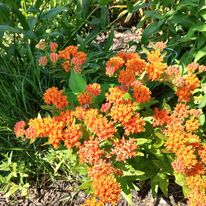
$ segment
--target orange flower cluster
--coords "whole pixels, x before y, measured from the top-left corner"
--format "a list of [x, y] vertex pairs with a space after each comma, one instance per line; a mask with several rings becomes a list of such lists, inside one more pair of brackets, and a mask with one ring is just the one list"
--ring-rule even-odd
[[[196, 134], [199, 128], [200, 124], [198, 118], [200, 114], [200, 110], [190, 109], [186, 104], [180, 103], [177, 104], [170, 117], [170, 120], [164, 132], [168, 138], [165, 144], [167, 149], [175, 154], [177, 158], [172, 164], [172, 166], [175, 172], [185, 175], [186, 184], [189, 189], [188, 198], [188, 205], [193, 206], [206, 205], [206, 196], [205, 189], [206, 183], [204, 178], [205, 172], [206, 154], [205, 145], [201, 143], [200, 137]], [[202, 198], [201, 201], [195, 195]]]
[[149, 62], [149, 63], [146, 68], [146, 70], [148, 74], [149, 79], [152, 80], [156, 80], [160, 79], [161, 75], [164, 73], [167, 66], [167, 64], [165, 63], [163, 63], [163, 56], [161, 54], [160, 50], [158, 49], [152, 51], [147, 53], [147, 58]]
[[100, 201], [99, 201], [95, 198], [89, 198], [85, 200], [84, 204], [80, 205], [83, 206], [104, 206], [104, 203]]
[[153, 117], [154, 119], [153, 126], [155, 127], [159, 126], [163, 126], [165, 124], [169, 124], [171, 120], [169, 115], [169, 111], [165, 109], [161, 110], [160, 110], [157, 108], [154, 109], [154, 113]]
[[106, 67], [106, 74], [109, 76], [111, 76], [117, 71], [124, 65], [124, 60], [120, 57], [116, 56], [118, 57], [113, 57], [107, 62]]
[[75, 72], [80, 72], [81, 67], [86, 61], [86, 57], [87, 57], [86, 53], [82, 52], [83, 51], [78, 51], [78, 47], [74, 46], [68, 46], [63, 50], [59, 51], [59, 58], [64, 60], [64, 62], [62, 64], [63, 69], [67, 72], [69, 71], [72, 66]]
[[109, 175], [114, 174], [119, 175], [117, 176], [121, 175], [121, 171], [120, 170], [113, 167], [111, 163], [107, 163], [105, 160], [101, 160], [95, 164], [90, 168], [88, 170], [88, 174], [91, 179], [95, 181], [95, 180], [100, 178], [105, 175]]
[[52, 87], [48, 89], [47, 89], [44, 94], [43, 97], [45, 103], [48, 104], [54, 104], [57, 108], [61, 109], [67, 106], [68, 106], [67, 96], [65, 96], [63, 95], [63, 91], [61, 90], [59, 91], [57, 87]]
[[96, 134], [96, 135], [100, 141], [105, 141], [103, 140], [111, 139], [113, 138], [115, 133], [116, 133], [116, 129], [113, 122], [107, 120], [107, 118], [102, 116], [103, 115], [98, 114], [98, 111], [94, 109], [91, 109], [87, 111], [84, 118], [84, 122], [87, 127], [92, 133]]
[[92, 84], [90, 84], [86, 86], [86, 91], [78, 95], [77, 98], [80, 104], [83, 105], [88, 105], [92, 103], [93, 102], [93, 98], [96, 96], [100, 95], [101, 91], [100, 85], [96, 83]]
[[200, 86], [200, 81], [196, 75], [196, 74], [190, 72], [193, 71], [193, 72], [197, 69], [195, 68], [194, 70], [194, 66], [189, 66], [189, 68], [193, 68], [192, 70], [188, 70], [190, 71], [182, 77], [182, 81], [180, 85], [177, 89], [176, 93], [178, 97], [178, 101], [181, 102], [189, 102], [191, 98], [192, 93], [196, 88]]
[[119, 161], [127, 162], [125, 161], [128, 159], [134, 157], [136, 157], [137, 153], [136, 151], [137, 149], [136, 140], [131, 138], [127, 140], [124, 138], [122, 138], [122, 139], [115, 143], [114, 142], [114, 147], [111, 151], [111, 154], [114, 154], [116, 156], [116, 160]]
[[14, 132], [17, 138], [18, 137], [22, 137], [24, 135], [25, 131], [26, 122], [24, 121], [20, 121], [16, 123], [14, 127]]
[[104, 153], [104, 150], [99, 148], [99, 146], [100, 142], [97, 140], [88, 140], [90, 141], [85, 141], [84, 144], [79, 147], [79, 152], [78, 150], [79, 157], [81, 162], [86, 163], [92, 165], [99, 162]]
[[133, 92], [134, 100], [135, 98], [136, 102], [141, 103], [145, 103], [149, 101], [150, 101], [151, 97], [151, 91], [146, 86], [142, 85], [136, 85], [132, 88], [134, 88], [134, 94]]
[[100, 198], [101, 201], [105, 204], [109, 203], [115, 206], [116, 204], [120, 199], [120, 195], [121, 189], [120, 184], [116, 182], [116, 180], [113, 176], [109, 175], [103, 175], [102, 177], [93, 182], [92, 187], [94, 191], [95, 196]]

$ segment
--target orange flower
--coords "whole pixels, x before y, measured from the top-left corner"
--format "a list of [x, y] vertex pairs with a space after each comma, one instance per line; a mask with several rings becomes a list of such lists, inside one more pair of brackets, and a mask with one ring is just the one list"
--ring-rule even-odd
[[99, 200], [101, 201], [105, 204], [109, 203], [113, 205], [113, 206], [117, 204], [117, 203], [120, 199], [121, 188], [119, 183], [117, 183], [115, 178], [113, 176], [109, 175], [110, 176], [105, 175], [100, 178], [95, 180], [92, 184], [92, 187], [94, 191], [95, 196], [101, 199]]
[[200, 81], [196, 75], [195, 74], [192, 74], [188, 75], [184, 77], [185, 81], [185, 87], [188, 88], [188, 89], [193, 91], [194, 90], [198, 87], [200, 86]]
[[161, 41], [160, 42], [156, 42], [154, 46], [155, 48], [160, 50], [160, 51], [164, 50], [167, 46], [165, 42]]
[[194, 73], [197, 69], [198, 71], [198, 69], [200, 65], [197, 63], [193, 62], [187, 66], [187, 71], [191, 73]]
[[119, 88], [117, 87], [112, 87], [110, 88], [109, 88], [108, 92], [109, 90], [109, 92], [105, 94], [106, 98], [107, 101], [114, 104], [118, 104], [123, 103], [123, 104], [129, 102], [131, 101], [129, 101], [124, 99], [124, 96], [125, 92]]
[[193, 117], [189, 119], [188, 119], [185, 124], [186, 130], [189, 132], [196, 132], [198, 129], [200, 125], [199, 121]]
[[157, 80], [160, 79], [161, 75], [164, 73], [167, 66], [165, 63], [157, 62], [155, 63], [153, 63], [146, 66], [146, 70], [148, 74], [148, 78], [153, 81], [153, 80]]
[[100, 84], [94, 83], [92, 84], [90, 84], [86, 86], [86, 91], [90, 92], [93, 96], [97, 96], [100, 95], [101, 91]]
[[113, 123], [108, 121], [107, 118], [102, 116], [103, 115], [98, 114], [98, 111], [94, 109], [88, 110], [84, 118], [84, 122], [86, 126], [87, 126], [90, 131], [97, 135], [98, 139], [101, 141], [111, 138], [113, 138], [113, 137], [116, 132], [116, 130]]
[[102, 160], [101, 160], [94, 165], [92, 167], [88, 169], [88, 174], [90, 178], [94, 181], [100, 178], [105, 175], [109, 175], [113, 174], [120, 175], [121, 173], [121, 171], [120, 170], [113, 167], [111, 163], [107, 163], [106, 161]]
[[111, 150], [111, 154], [114, 154], [116, 157], [116, 161], [121, 161], [126, 162], [126, 160], [130, 158], [138, 156], [137, 155], [137, 151], [136, 153], [137, 147], [136, 140], [131, 138], [127, 140], [124, 138], [123, 138], [117, 142], [113, 144], [114, 148]]
[[52, 87], [48, 89], [47, 89], [44, 94], [43, 97], [45, 103], [48, 104], [54, 104], [57, 108], [61, 109], [68, 105], [69, 104], [67, 100], [67, 96], [65, 96], [63, 95], [63, 91], [61, 90], [59, 91], [57, 87]]
[[78, 150], [79, 157], [81, 162], [86, 163], [92, 165], [98, 163], [104, 153], [104, 150], [99, 148], [99, 146], [100, 142], [97, 140], [88, 140], [90, 141], [85, 141], [84, 144], [79, 147], [79, 152]]
[[162, 57], [159, 49], [157, 49], [148, 53], [147, 54], [147, 58], [150, 64], [147, 65], [146, 70], [148, 74], [150, 80], [155, 80], [160, 78], [163, 73], [164, 73], [167, 66], [167, 64], [165, 63], [163, 63], [163, 55]]
[[150, 101], [151, 97], [151, 91], [146, 86], [142, 85], [135, 85], [134, 87], [134, 91], [133, 96], [137, 103], [144, 103]]
[[145, 121], [141, 118], [140, 117], [139, 113], [136, 113], [128, 122], [124, 123], [123, 124], [125, 131], [125, 135], [135, 134], [145, 131], [144, 127], [145, 125]]
[[48, 60], [46, 56], [41, 56], [38, 61], [39, 65], [42, 66], [46, 66], [48, 62]]
[[82, 135], [82, 133], [80, 129], [80, 125], [79, 124], [76, 124], [72, 125], [65, 130], [64, 133], [64, 138], [63, 136], [64, 142], [65, 144], [68, 149], [70, 149], [75, 146], [77, 146], [78, 147], [80, 143], [79, 141]]
[[51, 125], [49, 125], [49, 129], [48, 142], [50, 145], [51, 143], [54, 148], [58, 148], [60, 144], [61, 141], [63, 141], [64, 133], [64, 124], [63, 122], [59, 122], [53, 121]]
[[178, 158], [172, 162], [172, 166], [176, 173], [183, 173], [184, 174], [185, 173], [187, 169], [183, 161], [181, 160], [183, 159]]
[[80, 104], [82, 105], [91, 104], [93, 100], [92, 96], [91, 96], [90, 92], [86, 91], [85, 92], [78, 95], [77, 98]]
[[61, 64], [62, 68], [66, 71], [64, 72], [69, 72], [71, 66], [69, 61], [66, 61]]
[[110, 76], [110, 77], [124, 65], [124, 60], [122, 58], [118, 57], [112, 57], [106, 64], [106, 75]]
[[176, 93], [178, 97], [178, 102], [189, 102], [190, 101], [191, 93], [190, 89], [186, 87], [181, 87], [183, 88], [178, 88], [176, 92]]
[[78, 49], [78, 47], [76, 46], [69, 46], [67, 47], [63, 50], [59, 51], [59, 58], [61, 59], [68, 60], [66, 59], [71, 59], [73, 55], [75, 55]]
[[165, 109], [161, 110], [160, 110], [157, 108], [154, 109], [154, 113], [153, 117], [154, 119], [153, 126], [155, 127], [159, 126], [163, 126], [165, 124], [169, 124], [171, 120], [170, 116], [169, 115], [169, 111]]
[[203, 145], [198, 148], [198, 154], [201, 160], [205, 165], [206, 163], [206, 144]]
[[140, 75], [144, 70], [146, 65], [146, 62], [139, 57], [137, 58], [131, 59], [127, 61], [126, 66], [126, 70], [135, 72], [136, 75]]
[[17, 138], [18, 137], [22, 137], [24, 135], [25, 131], [25, 129], [24, 129], [26, 125], [25, 121], [20, 121], [16, 123], [14, 127], [14, 132]]
[[58, 60], [59, 57], [57, 53], [51, 53], [50, 55], [50, 59], [53, 64], [56, 64]]
[[53, 119], [54, 121], [58, 122], [62, 122], [66, 125], [64, 126], [68, 126], [68, 127], [72, 125], [74, 121], [74, 115], [70, 110], [66, 110], [66, 111], [61, 112], [59, 116], [54, 116]]
[[34, 139], [38, 137], [34, 128], [32, 127], [30, 127], [25, 130], [25, 134], [26, 138], [30, 139]]
[[51, 42], [50, 45], [50, 50], [51, 52], [55, 52], [58, 46], [59, 45], [55, 42]]
[[111, 107], [111, 103], [109, 102], [105, 102], [107, 103], [102, 104], [101, 108], [101, 112], [105, 113], [109, 111]]
[[82, 52], [83, 51], [79, 51], [74, 54], [72, 59], [71, 60], [71, 61], [74, 66], [74, 71], [76, 72], [80, 72], [81, 67], [86, 61], [86, 57], [87, 57], [86, 53]]
[[187, 195], [188, 200], [187, 205], [188, 206], [206, 206], [206, 196], [204, 191], [196, 190], [191, 190]]
[[96, 198], [90, 198], [85, 200], [84, 204], [80, 205], [83, 206], [104, 206], [104, 205], [101, 201], [97, 201]]
[[115, 105], [111, 108], [110, 115], [112, 119], [116, 122], [125, 123], [129, 121], [133, 115], [134, 113], [134, 106], [136, 105], [132, 104], [129, 104], [129, 103], [127, 104], [119, 104]]
[[134, 71], [125, 70], [121, 70], [119, 75], [118, 80], [121, 84], [128, 86], [130, 86], [132, 83], [133, 82], [135, 81], [135, 75]]
[[119, 52], [119, 54], [118, 52], [116, 56], [121, 58], [126, 61], [131, 60], [129, 59], [133, 59], [140, 58], [138, 54], [136, 53], [131, 52], [127, 53], [123, 52]]

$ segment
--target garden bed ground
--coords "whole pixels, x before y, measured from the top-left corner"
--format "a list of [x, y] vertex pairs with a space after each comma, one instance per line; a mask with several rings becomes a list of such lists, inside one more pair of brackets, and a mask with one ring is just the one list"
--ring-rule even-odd
[[[38, 188], [32, 185], [29, 190], [29, 194], [28, 198], [24, 198], [19, 195], [17, 197], [7, 200], [3, 198], [3, 194], [0, 194], [0, 206], [80, 206], [88, 196], [82, 191], [78, 191], [73, 188], [78, 188], [77, 183], [71, 183], [64, 181], [58, 181], [55, 183], [47, 183]], [[156, 200], [152, 198], [151, 191], [149, 183], [146, 183], [140, 192], [138, 193], [134, 191], [133, 194], [133, 206], [185, 206], [186, 204], [180, 187], [174, 183], [171, 183], [169, 187], [169, 197], [165, 198], [161, 193]], [[118, 204], [118, 206], [128, 206], [128, 204], [125, 200], [121, 200]]]

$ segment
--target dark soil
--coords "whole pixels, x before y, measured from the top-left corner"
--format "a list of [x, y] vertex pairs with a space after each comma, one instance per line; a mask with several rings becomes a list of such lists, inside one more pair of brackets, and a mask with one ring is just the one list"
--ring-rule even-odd
[[[82, 191], [78, 191], [78, 185], [75, 183], [71, 183], [64, 181], [58, 181], [55, 183], [47, 183], [42, 186], [38, 188], [34, 184], [29, 188], [29, 194], [27, 198], [21, 196], [17, 194], [18, 196], [7, 199], [3, 198], [3, 194], [0, 193], [0, 206], [80, 206], [84, 201], [87, 197], [86, 193]], [[182, 192], [180, 187], [174, 183], [171, 183], [169, 187], [169, 198], [164, 197], [160, 192], [157, 199], [152, 198], [151, 189], [148, 181], [139, 192], [134, 191], [132, 192], [133, 196], [133, 206], [185, 206], [186, 204], [184, 200]], [[129, 206], [126, 200], [122, 199], [116, 206]]]

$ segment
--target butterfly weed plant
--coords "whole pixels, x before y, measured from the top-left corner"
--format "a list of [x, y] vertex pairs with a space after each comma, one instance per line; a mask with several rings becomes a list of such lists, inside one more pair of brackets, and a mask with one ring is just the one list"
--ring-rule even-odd
[[66, 83], [64, 88], [59, 88], [55, 85], [45, 90], [43, 97], [44, 104], [41, 108], [48, 111], [43, 115], [39, 114], [28, 121], [21, 120], [14, 125], [14, 132], [17, 137], [33, 142], [37, 139], [42, 139], [57, 149], [65, 147], [75, 155], [76, 169], [83, 172], [85, 176], [83, 183], [80, 187], [90, 194], [88, 199], [84, 202], [83, 206], [112, 204], [116, 206], [122, 194], [131, 204], [131, 190], [136, 188], [135, 181], [150, 180], [153, 196], [157, 195], [159, 187], [166, 197], [168, 193], [169, 179], [174, 176], [178, 184], [182, 186], [185, 196], [188, 200], [187, 205], [192, 206], [206, 205], [205, 181], [206, 145], [204, 139], [204, 120], [203, 89], [206, 66], [195, 63], [188, 64], [184, 70], [178, 65], [167, 65], [165, 60], [166, 52], [166, 45], [160, 41], [154, 44], [152, 49], [144, 49], [144, 56], [134, 52], [119, 52], [107, 60], [103, 69], [105, 82], [87, 82], [83, 70], [84, 66], [87, 62], [87, 54], [75, 46], [68, 46], [62, 50], [58, 50], [58, 44], [54, 42], [48, 46], [46, 41], [37, 45], [41, 52], [38, 62], [42, 69], [52, 71], [56, 76], [59, 72], [64, 74], [62, 78]]

